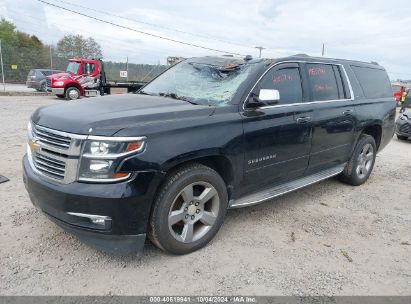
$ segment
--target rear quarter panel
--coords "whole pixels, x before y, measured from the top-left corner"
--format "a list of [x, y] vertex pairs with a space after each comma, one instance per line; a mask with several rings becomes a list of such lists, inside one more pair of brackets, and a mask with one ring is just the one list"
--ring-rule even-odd
[[[355, 130], [356, 140], [358, 139], [364, 129], [368, 127], [377, 125], [381, 127], [381, 138], [378, 151], [381, 151], [390, 141], [394, 135], [395, 127], [396, 104], [394, 98], [394, 97], [371, 99], [367, 99], [364, 94], [359, 82], [349, 64], [344, 64], [348, 76], [350, 80], [354, 95], [353, 103], [355, 107], [355, 115], [356, 119]], [[351, 149], [353, 150], [355, 146], [356, 141]]]

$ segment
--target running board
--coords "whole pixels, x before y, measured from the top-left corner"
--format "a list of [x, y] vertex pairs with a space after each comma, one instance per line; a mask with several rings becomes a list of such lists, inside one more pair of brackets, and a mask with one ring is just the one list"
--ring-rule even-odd
[[345, 164], [339, 166], [328, 169], [320, 172], [291, 181], [281, 185], [276, 186], [272, 188], [268, 188], [258, 192], [239, 198], [239, 199], [230, 201], [229, 208], [236, 208], [248, 206], [260, 203], [265, 201], [282, 195], [287, 193], [310, 185], [315, 183], [326, 179], [339, 174], [344, 170]]

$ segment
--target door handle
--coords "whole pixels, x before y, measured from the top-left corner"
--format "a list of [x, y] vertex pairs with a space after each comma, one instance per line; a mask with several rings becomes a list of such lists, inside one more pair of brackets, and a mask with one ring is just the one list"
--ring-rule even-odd
[[308, 117], [298, 117], [296, 121], [298, 122], [296, 123], [302, 124], [307, 123], [311, 121], [311, 117], [307, 116]]
[[349, 115], [353, 113], [354, 111], [350, 109], [346, 110], [343, 112], [343, 115]]

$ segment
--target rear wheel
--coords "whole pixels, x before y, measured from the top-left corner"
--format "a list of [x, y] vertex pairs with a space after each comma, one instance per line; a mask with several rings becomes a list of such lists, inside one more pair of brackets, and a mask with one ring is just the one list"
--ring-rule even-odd
[[42, 82], [44, 83], [41, 83], [40, 87], [40, 91], [43, 92], [47, 92], [46, 83], [47, 82]]
[[75, 100], [80, 98], [80, 90], [75, 87], [71, 87], [66, 90], [65, 96], [67, 100]]
[[196, 250], [206, 245], [214, 236], [222, 225], [228, 204], [226, 185], [217, 172], [210, 168], [199, 164], [191, 164], [181, 168], [170, 175], [161, 189], [156, 199], [150, 222], [149, 238], [156, 246], [165, 251], [176, 254], [185, 254]]
[[409, 138], [406, 136], [402, 136], [397, 134], [397, 138], [400, 140], [406, 140]]
[[344, 182], [355, 186], [360, 185], [366, 182], [372, 171], [375, 161], [377, 151], [375, 141], [373, 137], [369, 135], [363, 134], [360, 138], [349, 161], [343, 171], [340, 175], [340, 179]]

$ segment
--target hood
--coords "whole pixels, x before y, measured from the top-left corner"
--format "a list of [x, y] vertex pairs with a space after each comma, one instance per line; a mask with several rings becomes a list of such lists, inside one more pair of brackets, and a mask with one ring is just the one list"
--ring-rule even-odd
[[[121, 130], [131, 128], [146, 132], [155, 125], [164, 125], [174, 121], [180, 121], [184, 119], [194, 120], [198, 117], [202, 117], [211, 115], [214, 109], [213, 107], [191, 104], [185, 101], [170, 98], [137, 94], [125, 94], [123, 95], [115, 95], [86, 99], [54, 105], [39, 108], [33, 114], [31, 118], [34, 123], [46, 127], [70, 133], [94, 135], [107, 136], [112, 136]], [[130, 136], [139, 136], [147, 134], [130, 134]]]
[[64, 72], [60, 72], [62, 73], [51, 74], [53, 75], [47, 76], [52, 79], [57, 80], [61, 78], [72, 78], [74, 75], [70, 73]]

